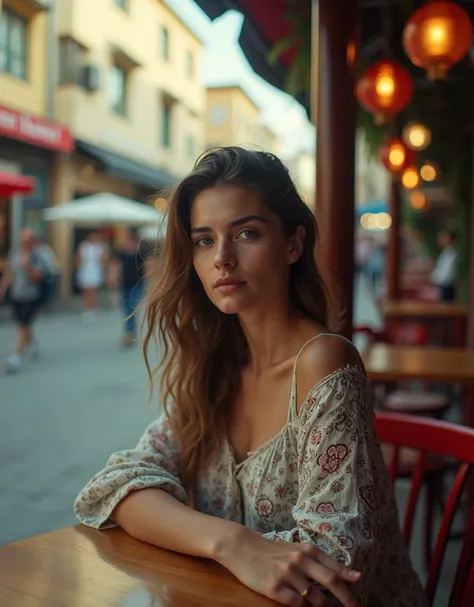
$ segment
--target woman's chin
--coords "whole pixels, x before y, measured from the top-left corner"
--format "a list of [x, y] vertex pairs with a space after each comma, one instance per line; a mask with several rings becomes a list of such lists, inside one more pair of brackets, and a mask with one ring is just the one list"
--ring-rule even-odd
[[224, 314], [231, 315], [235, 314], [239, 314], [243, 311], [249, 307], [246, 304], [246, 302], [242, 301], [242, 298], [226, 297], [214, 302], [217, 308]]

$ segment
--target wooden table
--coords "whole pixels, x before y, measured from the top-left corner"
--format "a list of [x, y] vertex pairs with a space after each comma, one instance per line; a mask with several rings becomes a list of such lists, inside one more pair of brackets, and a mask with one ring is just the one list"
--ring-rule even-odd
[[0, 547], [0, 606], [5, 607], [212, 607], [275, 607], [275, 603], [249, 590], [224, 569], [213, 562], [187, 557], [159, 549], [133, 539], [118, 529], [99, 532], [80, 525]]
[[455, 346], [462, 347], [466, 346], [467, 336], [467, 326], [469, 318], [469, 306], [464, 304], [452, 302], [435, 302], [411, 300], [402, 300], [386, 300], [381, 302], [381, 309], [383, 314], [387, 320], [404, 320], [423, 321], [432, 323], [437, 322], [450, 323], [447, 327], [448, 332], [452, 330], [450, 342]]
[[432, 348], [421, 346], [400, 346], [384, 344], [373, 344], [365, 349], [362, 354], [369, 378], [375, 382], [385, 383], [412, 380], [419, 380], [443, 383], [460, 383], [465, 385], [467, 389], [466, 424], [474, 428], [474, 350], [455, 348]]
[[381, 308], [384, 315], [388, 318], [399, 319], [416, 318], [420, 319], [453, 318], [460, 318], [466, 320], [469, 315], [469, 306], [464, 304], [444, 302], [434, 302], [411, 300], [405, 300], [387, 300], [381, 302]]

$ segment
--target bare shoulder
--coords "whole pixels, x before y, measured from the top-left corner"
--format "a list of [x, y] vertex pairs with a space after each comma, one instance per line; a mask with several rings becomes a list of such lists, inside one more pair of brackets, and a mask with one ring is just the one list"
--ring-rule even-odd
[[307, 393], [318, 383], [333, 373], [348, 366], [357, 366], [362, 372], [366, 372], [361, 365], [361, 360], [358, 351], [352, 343], [338, 335], [324, 334], [307, 344], [301, 353], [297, 365], [297, 378], [298, 408], [302, 403]]

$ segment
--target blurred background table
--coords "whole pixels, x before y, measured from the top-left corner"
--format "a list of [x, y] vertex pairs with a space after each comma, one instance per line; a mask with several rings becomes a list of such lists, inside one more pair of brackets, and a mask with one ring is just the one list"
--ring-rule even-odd
[[467, 327], [469, 316], [469, 306], [465, 304], [436, 301], [406, 300], [385, 300], [380, 303], [381, 310], [383, 315], [387, 321], [419, 321], [431, 324], [436, 323], [443, 323], [446, 327], [452, 345], [458, 347], [464, 347], [466, 344], [467, 332]]
[[72, 607], [195, 607], [272, 607], [275, 603], [247, 589], [222, 567], [210, 561], [188, 557], [159, 549], [133, 539], [118, 528], [100, 532], [81, 526], [77, 526], [38, 536], [0, 548], [0, 605], [7, 607]]
[[369, 377], [373, 382], [387, 383], [414, 380], [442, 383], [458, 383], [466, 386], [467, 392], [465, 411], [465, 424], [474, 428], [474, 350], [458, 348], [431, 348], [424, 346], [404, 346], [376, 343], [365, 348], [362, 352], [362, 357]]

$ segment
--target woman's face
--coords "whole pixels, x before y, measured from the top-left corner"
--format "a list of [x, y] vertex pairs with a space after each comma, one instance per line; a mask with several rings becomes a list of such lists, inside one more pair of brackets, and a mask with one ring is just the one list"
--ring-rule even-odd
[[279, 217], [262, 203], [257, 193], [245, 190], [236, 186], [222, 186], [202, 191], [196, 198], [191, 206], [191, 236], [193, 243], [193, 265], [207, 295], [217, 308], [228, 314], [239, 314], [252, 308], [270, 309], [288, 300], [289, 266], [301, 256], [305, 232], [301, 227], [293, 237], [284, 236]]

